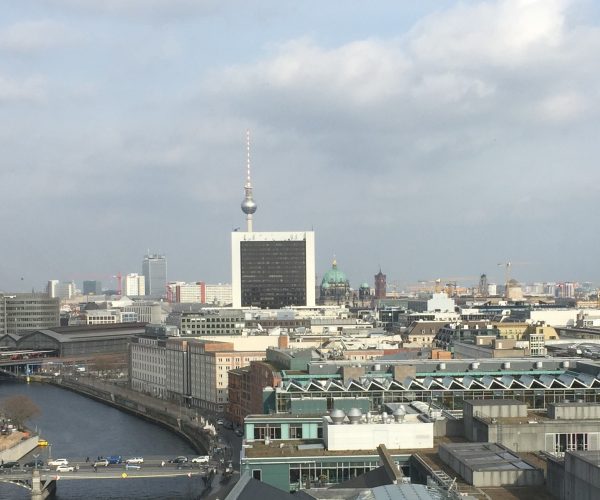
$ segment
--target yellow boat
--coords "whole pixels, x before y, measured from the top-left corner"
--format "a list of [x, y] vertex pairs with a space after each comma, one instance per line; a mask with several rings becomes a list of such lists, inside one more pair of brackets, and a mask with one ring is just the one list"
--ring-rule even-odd
[[43, 447], [48, 446], [49, 444], [47, 440], [43, 439], [39, 439], [38, 442], [38, 446]]

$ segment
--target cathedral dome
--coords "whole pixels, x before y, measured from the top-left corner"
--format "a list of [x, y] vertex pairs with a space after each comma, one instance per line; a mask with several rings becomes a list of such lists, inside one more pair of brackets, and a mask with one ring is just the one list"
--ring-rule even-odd
[[321, 286], [328, 285], [344, 285], [348, 283], [348, 280], [344, 272], [343, 272], [337, 268], [337, 262], [335, 258], [332, 264], [332, 268], [327, 271], [324, 275], [322, 279]]

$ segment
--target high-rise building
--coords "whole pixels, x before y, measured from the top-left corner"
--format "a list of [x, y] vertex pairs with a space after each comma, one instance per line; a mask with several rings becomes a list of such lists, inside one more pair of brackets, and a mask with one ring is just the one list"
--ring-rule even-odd
[[47, 291], [48, 295], [52, 298], [69, 299], [73, 297], [76, 293], [76, 287], [74, 282], [61, 282], [58, 280], [49, 280], [47, 286]]
[[130, 273], [123, 277], [122, 293], [127, 296], [142, 296], [146, 295], [146, 278], [144, 275], [140, 275], [136, 273]]
[[149, 254], [144, 257], [142, 268], [142, 273], [145, 278], [145, 295], [155, 298], [161, 298], [166, 296], [167, 274], [167, 261], [165, 255], [153, 254]]
[[381, 268], [378, 273], [374, 276], [375, 284], [375, 299], [385, 299], [387, 292], [386, 275], [382, 273]]
[[83, 295], [98, 295], [102, 293], [102, 286], [101, 281], [93, 280], [84, 280], [83, 283]]
[[234, 308], [255, 306], [255, 307], [276, 309], [288, 306], [315, 306], [315, 262], [314, 231], [303, 232], [232, 232], [232, 299]]
[[245, 197], [241, 205], [242, 211], [246, 214], [247, 232], [233, 231], [232, 236], [232, 303], [235, 308], [251, 306], [276, 309], [288, 306], [315, 306], [315, 264], [314, 231], [294, 232], [253, 232], [253, 215], [258, 207], [253, 199], [250, 171], [250, 145], [248, 132], [247, 139], [247, 174], [244, 189]]
[[4, 334], [15, 334], [27, 330], [53, 328], [59, 326], [60, 300], [58, 297], [50, 297], [46, 294], [32, 293], [20, 293], [10, 295], [4, 294], [0, 294], [0, 331]]

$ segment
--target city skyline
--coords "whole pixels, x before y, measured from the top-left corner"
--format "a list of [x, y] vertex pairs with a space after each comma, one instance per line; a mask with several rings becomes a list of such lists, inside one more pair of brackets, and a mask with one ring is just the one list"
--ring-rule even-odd
[[487, 274], [491, 282], [503, 283], [502, 262], [516, 262], [511, 275], [520, 281], [600, 281], [595, 255], [600, 238], [592, 228], [600, 177], [594, 163], [599, 146], [593, 135], [598, 121], [598, 70], [592, 62], [600, 39], [600, 6], [593, 2], [555, 0], [423, 1], [416, 7], [383, 1], [377, 8], [359, 3], [304, 4], [195, 2], [172, 0], [106, 2], [60, 0], [7, 5], [0, 27], [0, 144], [4, 150], [0, 169], [1, 223], [4, 228], [0, 289], [19, 292], [42, 288], [49, 279], [88, 279], [140, 271], [140, 260], [146, 248], [158, 249], [169, 258], [169, 280], [227, 282], [230, 275], [230, 231], [246, 224], [240, 209], [246, 165], [245, 132], [252, 131], [252, 183], [259, 210], [254, 217], [254, 231], [315, 230], [316, 270], [320, 276], [328, 269], [334, 254], [353, 287], [372, 280], [380, 267], [390, 283]]

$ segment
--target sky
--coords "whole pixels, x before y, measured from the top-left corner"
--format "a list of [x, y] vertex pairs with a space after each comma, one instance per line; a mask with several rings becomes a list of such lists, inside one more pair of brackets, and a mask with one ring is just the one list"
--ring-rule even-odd
[[146, 250], [167, 254], [169, 280], [230, 282], [230, 231], [246, 224], [239, 206], [243, 198], [246, 129], [251, 130], [254, 197], [258, 205], [253, 224], [256, 231], [311, 230], [316, 232], [316, 267], [319, 276], [329, 268], [334, 255], [355, 288], [381, 270], [399, 287], [418, 280], [451, 279], [474, 284], [483, 272], [492, 281], [503, 282], [502, 262], [512, 261], [512, 276], [521, 281], [600, 281], [599, 180], [600, 2], [589, 0], [390, 1], [332, 0], [242, 0], [23, 0], [3, 4], [0, 21], [0, 291], [41, 290], [48, 279], [99, 279], [108, 285], [113, 274], [139, 272]]

